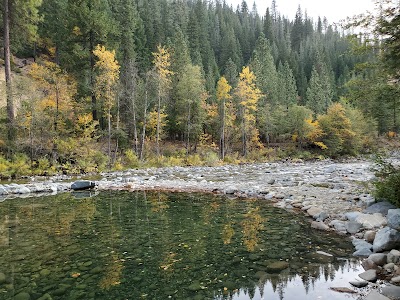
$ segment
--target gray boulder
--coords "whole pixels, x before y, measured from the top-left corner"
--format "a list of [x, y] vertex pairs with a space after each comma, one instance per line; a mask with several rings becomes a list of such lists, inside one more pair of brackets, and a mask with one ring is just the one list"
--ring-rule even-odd
[[389, 209], [388, 212], [387, 216], [387, 220], [388, 226], [394, 229], [399, 230], [400, 230], [400, 209]]
[[380, 294], [376, 291], [375, 290], [371, 290], [369, 294], [363, 299], [366, 300], [390, 300], [389, 298]]
[[375, 213], [373, 214], [363, 214], [359, 215], [356, 219], [356, 222], [360, 223], [365, 229], [370, 229], [379, 228], [386, 225], [387, 221], [385, 217], [380, 213]]
[[374, 269], [376, 270], [380, 268], [375, 264], [375, 262], [368, 258], [364, 260], [363, 260], [361, 264], [365, 271], [366, 270]]
[[382, 253], [374, 253], [369, 256], [368, 259], [372, 260], [377, 266], [382, 266], [386, 264], [387, 262], [387, 255]]
[[356, 250], [353, 254], [353, 256], [360, 257], [367, 257], [372, 254], [371, 248], [372, 250], [372, 245], [363, 240], [359, 239], [353, 239], [352, 242], [356, 249]]
[[346, 222], [346, 228], [347, 232], [351, 233], [349, 234], [354, 234], [358, 232], [361, 228], [362, 225], [359, 223], [355, 221], [350, 221]]
[[363, 248], [370, 249], [370, 251], [373, 247], [373, 245], [363, 240], [354, 238], [352, 241], [352, 243], [356, 249], [356, 250], [363, 249]]
[[372, 253], [372, 251], [371, 250], [366, 248], [361, 248], [363, 249], [356, 250], [353, 254], [353, 256], [358, 257], [369, 257]]
[[400, 246], [400, 233], [396, 230], [389, 227], [384, 227], [378, 231], [375, 237], [373, 245], [373, 251], [376, 252], [381, 252], [386, 250], [390, 250], [399, 246]]
[[396, 209], [396, 207], [392, 204], [386, 201], [382, 201], [374, 204], [365, 209], [364, 212], [365, 213], [369, 214], [380, 213], [385, 216], [387, 215], [389, 209]]
[[357, 212], [351, 212], [345, 213], [345, 217], [350, 221], [355, 221], [358, 216], [362, 214], [362, 213], [355, 211]]
[[393, 284], [388, 284], [382, 288], [382, 294], [387, 297], [391, 299], [400, 299], [400, 288], [399, 286], [391, 285]]
[[341, 233], [342, 233], [346, 234], [347, 232], [345, 222], [338, 220], [332, 220], [329, 224], [329, 226], [333, 227], [335, 230]]
[[400, 251], [393, 249], [387, 254], [387, 262], [390, 263], [398, 264], [400, 261]]
[[361, 278], [367, 281], [372, 282], [376, 282], [377, 278], [377, 271], [374, 269], [370, 269], [358, 275]]

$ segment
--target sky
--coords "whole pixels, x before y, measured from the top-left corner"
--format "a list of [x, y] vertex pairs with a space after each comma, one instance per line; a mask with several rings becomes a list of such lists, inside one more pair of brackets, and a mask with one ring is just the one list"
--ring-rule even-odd
[[[367, 10], [372, 11], [374, 7], [373, 0], [276, 0], [277, 7], [279, 12], [290, 19], [294, 19], [298, 6], [300, 5], [303, 12], [306, 10], [309, 17], [312, 17], [316, 22], [318, 16], [327, 17], [329, 23], [339, 22], [341, 20], [351, 16], [366, 12]], [[254, 1], [255, 1], [260, 15], [264, 15], [267, 7], [270, 7], [272, 0], [246, 0], [249, 8], [251, 11]], [[227, 4], [232, 4], [235, 9], [243, 0], [225, 0]]]

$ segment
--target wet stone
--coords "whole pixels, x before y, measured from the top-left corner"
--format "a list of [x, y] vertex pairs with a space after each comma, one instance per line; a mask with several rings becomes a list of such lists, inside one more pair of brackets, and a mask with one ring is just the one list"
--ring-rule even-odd
[[201, 290], [201, 286], [200, 281], [196, 280], [194, 281], [188, 286], [188, 290], [193, 291], [197, 291]]
[[4, 273], [0, 272], [0, 284], [2, 284], [6, 282], [6, 275]]
[[350, 281], [349, 283], [353, 286], [358, 288], [362, 288], [368, 285], [368, 282], [366, 281], [359, 281], [355, 280], [357, 281]]
[[399, 286], [391, 285], [393, 284], [388, 284], [382, 288], [382, 294], [387, 297], [393, 299], [399, 299], [400, 297], [400, 288]]
[[31, 298], [30, 294], [26, 292], [22, 292], [18, 294], [14, 297], [14, 300], [30, 300]]
[[289, 267], [289, 263], [285, 261], [280, 261], [272, 263], [267, 266], [267, 271], [271, 273], [278, 273], [285, 269], [287, 269]]
[[265, 278], [267, 275], [268, 274], [264, 271], [259, 271], [255, 273], [254, 278], [259, 279]]
[[367, 271], [366, 271], [360, 274], [359, 273], [359, 277], [367, 281], [372, 282], [376, 282], [377, 278], [377, 274], [376, 270], [372, 269]]

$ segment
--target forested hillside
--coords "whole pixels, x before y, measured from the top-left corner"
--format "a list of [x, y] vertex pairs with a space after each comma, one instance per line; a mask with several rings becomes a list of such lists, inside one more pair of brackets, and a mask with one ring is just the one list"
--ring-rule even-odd
[[[390, 46], [383, 37], [397, 36], [398, 7], [389, 5], [390, 10], [382, 11], [380, 22], [374, 29], [376, 39], [370, 39], [366, 28], [363, 34], [349, 34], [344, 28], [329, 23], [325, 18], [311, 19], [300, 7], [293, 19], [284, 18], [277, 9], [276, 0], [263, 15], [243, 1], [240, 7], [232, 8], [223, 1], [181, 0], [5, 0], [2, 6], [2, 35], [5, 46], [5, 66], [7, 71], [7, 33], [9, 28], [12, 70], [23, 75], [10, 77], [7, 86], [7, 104], [1, 111], [2, 123], [0, 174], [4, 176], [27, 172], [86, 172], [109, 168], [134, 167], [145, 161], [151, 164], [214, 163], [220, 160], [235, 161], [241, 157], [252, 159], [263, 159], [278, 151], [269, 148], [280, 146], [286, 149], [328, 156], [355, 154], [371, 147], [379, 133], [394, 136], [398, 129], [399, 86], [397, 80], [398, 66], [390, 60], [397, 62], [396, 41]], [[17, 63], [13, 57], [25, 58]]]

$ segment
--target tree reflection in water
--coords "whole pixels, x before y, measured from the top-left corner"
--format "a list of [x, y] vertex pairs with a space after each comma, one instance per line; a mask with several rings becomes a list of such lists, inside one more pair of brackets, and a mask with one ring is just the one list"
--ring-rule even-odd
[[[75, 298], [96, 299], [296, 299], [307, 299], [309, 295], [326, 296], [330, 299], [345, 299], [343, 295], [330, 293], [329, 286], [340, 283], [346, 274], [352, 274], [358, 270], [359, 262], [347, 259], [353, 250], [350, 241], [334, 235], [313, 231], [305, 217], [272, 207], [266, 201], [225, 198], [213, 195], [130, 192], [103, 192], [91, 198], [74, 198], [71, 194], [7, 201], [0, 203], [0, 272], [7, 278], [0, 286], [0, 297], [7, 299], [21, 292], [28, 292], [34, 300], [48, 294], [54, 299], [71, 299]], [[321, 255], [317, 251], [332, 253], [332, 257]]]

